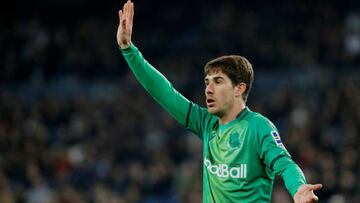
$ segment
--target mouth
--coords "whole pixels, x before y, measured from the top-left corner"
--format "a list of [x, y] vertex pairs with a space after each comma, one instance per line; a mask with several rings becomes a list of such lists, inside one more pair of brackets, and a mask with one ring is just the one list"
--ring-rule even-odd
[[206, 101], [207, 106], [209, 107], [213, 107], [215, 102], [215, 100], [211, 98], [207, 98]]

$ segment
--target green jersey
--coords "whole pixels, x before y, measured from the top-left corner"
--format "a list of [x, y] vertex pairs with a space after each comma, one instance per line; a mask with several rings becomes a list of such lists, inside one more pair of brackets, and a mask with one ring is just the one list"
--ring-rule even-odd
[[300, 185], [305, 184], [305, 179], [301, 171], [298, 167], [291, 159], [281, 140], [278, 132], [275, 126], [266, 118], [260, 114], [252, 111], [247, 107], [240, 112], [236, 119], [224, 125], [220, 125], [217, 116], [208, 113], [207, 109], [191, 102], [174, 89], [170, 82], [159, 72], [146, 61], [136, 47], [132, 43], [129, 48], [122, 50], [124, 56], [130, 68], [138, 80], [156, 101], [162, 106], [178, 121], [185, 127], [202, 139], [203, 145], [203, 202], [209, 203], [238, 202], [270, 202], [275, 173], [282, 176], [288, 189], [293, 197]]

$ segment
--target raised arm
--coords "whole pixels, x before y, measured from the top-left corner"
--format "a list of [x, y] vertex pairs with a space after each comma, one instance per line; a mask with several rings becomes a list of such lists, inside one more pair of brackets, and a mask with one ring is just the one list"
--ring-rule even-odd
[[119, 25], [117, 33], [117, 42], [122, 53], [131, 70], [137, 79], [149, 94], [174, 118], [184, 126], [188, 128], [188, 114], [190, 111], [191, 102], [187, 100], [184, 96], [180, 94], [164, 76], [149, 63], [144, 58], [140, 52], [131, 41], [134, 11], [134, 4], [129, 0], [124, 5], [122, 10], [118, 11], [119, 19]]

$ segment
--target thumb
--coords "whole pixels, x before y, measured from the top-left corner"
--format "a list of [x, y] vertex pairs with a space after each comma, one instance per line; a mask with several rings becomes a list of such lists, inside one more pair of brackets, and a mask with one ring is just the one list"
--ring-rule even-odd
[[318, 201], [319, 199], [315, 194], [312, 198], [312, 201]]
[[119, 16], [119, 23], [121, 23], [122, 14], [122, 10], [119, 10], [118, 14]]

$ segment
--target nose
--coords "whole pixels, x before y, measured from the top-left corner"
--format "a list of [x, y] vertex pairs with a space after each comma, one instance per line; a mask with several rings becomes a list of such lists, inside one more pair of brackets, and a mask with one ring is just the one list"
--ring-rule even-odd
[[212, 83], [210, 83], [206, 86], [205, 91], [205, 93], [206, 95], [213, 94], [214, 90], [214, 87]]

